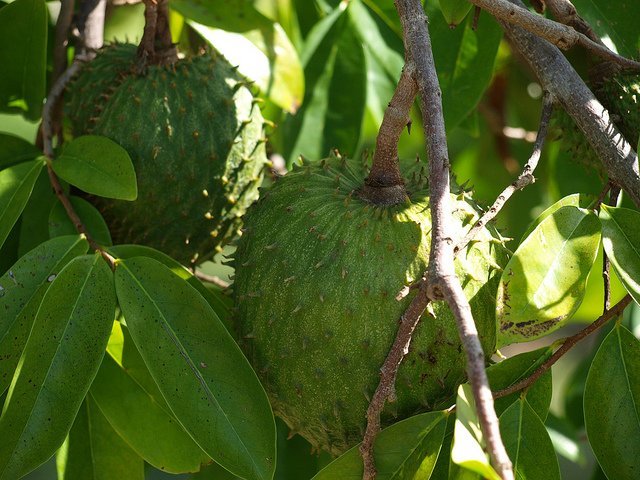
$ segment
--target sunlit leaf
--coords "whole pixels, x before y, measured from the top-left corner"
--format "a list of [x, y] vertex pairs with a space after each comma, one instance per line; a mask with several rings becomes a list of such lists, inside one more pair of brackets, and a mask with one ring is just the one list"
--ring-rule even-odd
[[[440, 411], [414, 416], [399, 422], [383, 430], [376, 439], [374, 447], [374, 452], [378, 474], [376, 478], [380, 480], [426, 480], [430, 478], [441, 448], [448, 416], [448, 412]], [[357, 446], [349, 450], [318, 473], [312, 480], [361, 480], [363, 473], [363, 464], [361, 455]]]
[[71, 184], [88, 193], [111, 198], [127, 200], [135, 200], [137, 196], [137, 188], [136, 177], [132, 162], [126, 150], [108, 138], [100, 136], [86, 135], [75, 139], [65, 145], [60, 156], [53, 163], [53, 168], [56, 174]]
[[640, 469], [640, 456], [637, 449], [640, 444], [640, 342], [623, 326], [617, 325], [603, 341], [592, 363], [585, 386], [584, 403], [585, 424], [590, 444], [599, 463], [609, 479], [622, 480], [637, 480]]
[[497, 295], [498, 346], [520, 341], [528, 341], [541, 337], [558, 328], [576, 311], [583, 299], [587, 280], [599, 248], [601, 224], [594, 212], [572, 206], [566, 206], [555, 211], [539, 224], [519, 246], [502, 273]]
[[100, 255], [76, 257], [56, 276], [43, 299], [11, 385], [0, 421], [0, 478], [6, 480], [19, 478], [49, 459], [64, 441], [102, 359], [115, 313], [116, 303], [112, 272]]
[[137, 257], [127, 260], [120, 260], [116, 272], [116, 286], [119, 303], [134, 341], [147, 367], [175, 416], [203, 450], [217, 462], [232, 472], [248, 479], [271, 479], [275, 466], [275, 425], [266, 395], [253, 371], [237, 346], [209, 305], [195, 289], [162, 264], [150, 258]]
[[43, 297], [50, 285], [62, 268], [74, 258], [85, 253], [88, 249], [88, 242], [76, 235], [53, 239], [37, 247], [18, 260], [0, 279], [0, 345], [0, 393], [4, 392], [9, 385], [30, 331], [32, 324]]
[[547, 208], [530, 224], [521, 238], [523, 240], [528, 237], [531, 232], [544, 220], [559, 209], [565, 206], [573, 206], [583, 208], [587, 208], [592, 204], [596, 197], [586, 194], [577, 193], [569, 195], [562, 198]]
[[631, 209], [602, 206], [600, 216], [602, 223], [603, 246], [607, 255], [611, 261], [621, 281], [636, 303], [640, 304], [640, 213]]

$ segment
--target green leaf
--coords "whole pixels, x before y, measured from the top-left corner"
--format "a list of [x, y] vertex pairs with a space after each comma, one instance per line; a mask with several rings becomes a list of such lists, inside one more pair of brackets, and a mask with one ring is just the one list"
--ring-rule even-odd
[[516, 342], [533, 340], [556, 330], [576, 311], [583, 299], [587, 280], [599, 248], [601, 226], [598, 217], [593, 212], [572, 206], [565, 206], [555, 211], [539, 224], [519, 246], [502, 273], [497, 294], [498, 346]]
[[453, 28], [462, 22], [473, 6], [473, 4], [466, 0], [439, 0], [440, 9], [448, 25]]
[[139, 256], [144, 257], [152, 258], [166, 266], [175, 274], [185, 280], [201, 294], [210, 305], [216, 314], [223, 322], [229, 331], [233, 332], [232, 323], [232, 310], [233, 306], [229, 299], [219, 292], [213, 291], [205, 286], [186, 268], [178, 262], [164, 253], [147, 246], [139, 245], [119, 245], [109, 248], [109, 252], [117, 258], [127, 259]]
[[525, 398], [521, 398], [509, 407], [500, 417], [500, 431], [505, 447], [513, 465], [515, 478], [526, 480], [560, 480], [560, 472], [557, 458], [551, 441], [544, 425]]
[[[488, 368], [487, 373], [491, 387], [494, 392], [508, 387], [528, 377], [536, 371], [538, 367], [552, 355], [553, 349], [548, 347], [544, 347], [533, 351], [522, 353], [509, 358]], [[526, 397], [529, 404], [542, 420], [546, 419], [552, 396], [552, 373], [549, 369], [532, 385], [526, 391]], [[495, 400], [495, 409], [498, 416], [503, 412], [519, 398], [522, 392], [518, 392]]]
[[144, 462], [119, 436], [102, 414], [93, 400], [88, 396], [83, 403], [77, 415], [68, 437], [57, 455], [58, 480], [111, 480], [115, 479], [138, 480], [144, 480]]
[[597, 460], [609, 479], [622, 480], [637, 479], [640, 471], [640, 456], [637, 449], [640, 444], [640, 342], [623, 326], [617, 324], [600, 346], [590, 368], [585, 388], [584, 404], [585, 424], [589, 441]]
[[546, 209], [528, 226], [525, 232], [521, 237], [521, 241], [527, 238], [540, 223], [556, 211], [565, 206], [573, 206], [583, 208], [588, 208], [596, 198], [595, 196], [586, 194], [576, 193], [562, 198]]
[[487, 455], [484, 450], [484, 440], [477, 416], [475, 402], [469, 385], [463, 384], [458, 389], [458, 394], [456, 404], [456, 420], [454, 430], [454, 437], [451, 455], [452, 462], [472, 472], [482, 475], [490, 480], [501, 480], [499, 476], [491, 466]]
[[[447, 411], [437, 411], [414, 416], [399, 422], [383, 430], [376, 439], [374, 452], [378, 474], [376, 478], [380, 480], [426, 480], [430, 478], [441, 448], [448, 416]], [[335, 460], [316, 475], [312, 480], [361, 480], [363, 473], [363, 464], [357, 445]]]
[[297, 111], [301, 104], [304, 96], [304, 74], [301, 63], [296, 50], [280, 25], [269, 21], [262, 21], [239, 33], [227, 31], [190, 21], [189, 23], [204, 39], [221, 53], [233, 66], [237, 65], [239, 73], [253, 81], [263, 94], [284, 110], [293, 114]]
[[91, 396], [114, 429], [140, 457], [158, 469], [171, 473], [197, 472], [202, 464], [209, 463], [209, 459], [185, 431], [175, 418], [151, 376], [126, 329], [115, 321], [104, 359], [90, 390]]
[[112, 273], [104, 260], [98, 254], [76, 257], [56, 276], [43, 299], [11, 385], [0, 421], [0, 479], [12, 480], [26, 474], [50, 458], [64, 441], [101, 362], [115, 313], [116, 303]]
[[0, 393], [4, 392], [9, 385], [30, 331], [39, 306], [52, 281], [65, 265], [77, 256], [86, 253], [88, 246], [86, 240], [77, 236], [61, 237], [46, 242], [37, 247], [18, 260], [0, 279], [0, 310], [3, 314], [0, 318], [0, 385]]
[[344, 12], [341, 7], [314, 27], [315, 31], [310, 33], [303, 55], [303, 61], [305, 65], [306, 93], [302, 107], [295, 116], [288, 116], [282, 126], [282, 134], [284, 141], [284, 155], [291, 162], [301, 155], [315, 160], [327, 156], [332, 149], [337, 149], [344, 154], [349, 155], [355, 153], [359, 145], [367, 95], [367, 74], [362, 41], [358, 36], [350, 16]]
[[[42, 243], [50, 239], [48, 225], [48, 218], [51, 207], [57, 200], [50, 181], [48, 169], [43, 168], [40, 173], [35, 183], [28, 201], [24, 208], [20, 219], [19, 226], [20, 233], [18, 255], [23, 255]], [[77, 231], [73, 230], [72, 234], [77, 235]]]
[[5, 133], [0, 133], [0, 170], [18, 163], [33, 159], [41, 155], [41, 153], [35, 146], [23, 139], [14, 135]]
[[[89, 234], [98, 244], [108, 246], [112, 244], [112, 241], [108, 226], [99, 211], [91, 204], [82, 198], [70, 195], [69, 199], [75, 211], [86, 228]], [[64, 207], [60, 202], [56, 202], [51, 209], [48, 220], [49, 232], [51, 237], [73, 234], [77, 232], [76, 228], [68, 216]]]
[[233, 473], [251, 480], [272, 478], [275, 467], [275, 425], [267, 397], [255, 374], [237, 346], [209, 305], [195, 289], [165, 266], [153, 259], [142, 257], [119, 261], [116, 271], [116, 288], [121, 309], [126, 319], [132, 337], [146, 365], [172, 411], [185, 429], [205, 452], [218, 463]]
[[35, 183], [44, 164], [42, 160], [39, 159], [34, 161], [22, 163], [0, 171], [0, 247], [2, 246], [25, 206], [30, 196]]
[[86, 135], [75, 139], [65, 145], [60, 156], [53, 162], [53, 170], [64, 180], [86, 192], [96, 195], [105, 197], [132, 201], [137, 198], [137, 189], [136, 176], [132, 162], [126, 150], [108, 138], [100, 136]]
[[36, 120], [41, 116], [43, 100], [45, 95], [45, 87], [47, 32], [47, 16], [45, 4], [42, 0], [17, 0], [0, 10], [0, 42], [5, 48], [0, 49], [0, 63], [2, 70], [0, 77], [0, 112], [22, 112], [29, 120]]
[[640, 16], [640, 2], [633, 0], [628, 0], [612, 2], [608, 0], [574, 0], [574, 4], [578, 12], [590, 25], [600, 37], [614, 43], [617, 49], [618, 53], [629, 58], [637, 58], [640, 41], [640, 31], [637, 24], [637, 20]]
[[[586, 457], [585, 448], [589, 448], [581, 438], [583, 433], [577, 431], [569, 422], [566, 418], [561, 418], [551, 413], [545, 421], [546, 428], [556, 453], [574, 463], [585, 465], [586, 461]], [[580, 406], [580, 413], [582, 416], [582, 406]]]
[[602, 205], [600, 216], [602, 224], [603, 245], [606, 253], [614, 267], [619, 278], [636, 303], [640, 304], [640, 213], [631, 209], [610, 207]]

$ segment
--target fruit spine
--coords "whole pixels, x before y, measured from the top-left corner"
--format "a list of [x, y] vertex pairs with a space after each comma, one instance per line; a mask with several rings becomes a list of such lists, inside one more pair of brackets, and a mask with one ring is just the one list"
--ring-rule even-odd
[[160, 249], [184, 263], [201, 261], [235, 236], [246, 208], [256, 199], [266, 160], [263, 118], [246, 82], [222, 56], [214, 52], [180, 60], [171, 66], [149, 65], [143, 75], [136, 73], [136, 46], [121, 44], [107, 47], [82, 72], [70, 89], [71, 96], [67, 108], [74, 135], [88, 133], [107, 136], [127, 149], [132, 158], [137, 175], [139, 196], [136, 202], [128, 202], [92, 197], [93, 202], [105, 217], [116, 243], [141, 243]]
[[[276, 182], [249, 211], [245, 220], [246, 229], [236, 252], [236, 276], [234, 292], [238, 313], [241, 342], [270, 396], [275, 412], [285, 420], [294, 433], [299, 433], [317, 447], [337, 455], [362, 439], [368, 402], [379, 381], [379, 370], [393, 341], [399, 320], [412, 296], [396, 301], [396, 294], [404, 287], [420, 279], [428, 264], [430, 236], [429, 194], [421, 163], [401, 162], [410, 202], [390, 207], [377, 207], [358, 198], [358, 190], [367, 176], [366, 166], [357, 161], [334, 157], [316, 163], [306, 164]], [[434, 303], [414, 334], [411, 349], [401, 366], [396, 385], [397, 401], [387, 405], [383, 417], [385, 423], [436, 407], [449, 398], [464, 379], [464, 356], [453, 316], [444, 302]], [[506, 262], [507, 256], [500, 235], [485, 228], [479, 239], [458, 256], [456, 267], [471, 303], [485, 351], [492, 352], [495, 344], [495, 294], [499, 275], [494, 275]], [[477, 208], [465, 191], [453, 194], [457, 232], [460, 236], [478, 217]]]

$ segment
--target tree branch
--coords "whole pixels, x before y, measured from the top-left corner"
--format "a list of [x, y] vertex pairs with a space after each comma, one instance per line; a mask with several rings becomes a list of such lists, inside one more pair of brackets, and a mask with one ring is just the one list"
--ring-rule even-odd
[[81, 45], [80, 52], [85, 58], [93, 58], [96, 51], [103, 47], [104, 40], [104, 26], [106, 7], [106, 0], [84, 0], [82, 3], [78, 23], [78, 27]]
[[580, 45], [595, 55], [618, 64], [625, 68], [631, 69], [636, 71], [640, 70], [640, 63], [621, 56], [610, 50], [601, 43], [594, 41], [571, 27], [532, 13], [519, 2], [515, 2], [511, 0], [468, 0], [473, 4], [480, 7], [490, 13], [498, 19], [511, 25], [520, 27], [550, 42], [563, 50], [567, 50], [576, 45]]
[[458, 252], [471, 242], [482, 228], [489, 222], [496, 217], [499, 212], [506, 202], [517, 190], [521, 190], [530, 184], [535, 182], [534, 171], [537, 166], [548, 131], [548, 126], [553, 110], [553, 96], [546, 91], [543, 98], [543, 104], [540, 122], [537, 136], [534, 144], [533, 151], [522, 172], [517, 179], [500, 194], [490, 208], [475, 224], [457, 244], [454, 248], [454, 253]]
[[[601, 159], [610, 178], [624, 189], [636, 205], [640, 207], [640, 173], [637, 154], [612, 122], [608, 112], [589, 89], [564, 56], [556, 47], [516, 25], [506, 22], [500, 22], [512, 44], [528, 63], [537, 76], [544, 89], [550, 92], [572, 118]], [[508, 0], [518, 5], [522, 6], [521, 0]], [[495, 0], [501, 2], [506, 0]]]
[[536, 370], [532, 375], [502, 390], [497, 391], [493, 395], [494, 399], [502, 398], [524, 389], [532, 385], [564, 355], [580, 341], [600, 328], [610, 320], [620, 315], [626, 307], [632, 300], [631, 295], [627, 295], [612, 308], [604, 313], [594, 322], [573, 336], [566, 338], [558, 350], [542, 364]]
[[600, 39], [595, 33], [591, 27], [578, 13], [571, 1], [567, 0], [546, 0], [546, 5], [551, 13], [557, 21], [573, 28], [578, 32], [582, 33], [594, 42], [599, 44], [604, 45]]

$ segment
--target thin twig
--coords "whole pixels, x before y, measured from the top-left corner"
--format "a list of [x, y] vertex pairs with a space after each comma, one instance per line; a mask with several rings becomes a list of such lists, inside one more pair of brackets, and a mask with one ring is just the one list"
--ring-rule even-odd
[[56, 21], [53, 55], [54, 65], [53, 69], [52, 80], [55, 81], [64, 71], [67, 67], [67, 50], [69, 33], [74, 11], [75, 0], [63, 0], [61, 3], [57, 23]]
[[480, 7], [502, 21], [519, 26], [532, 33], [550, 42], [563, 50], [567, 50], [576, 45], [580, 45], [595, 55], [618, 64], [625, 68], [631, 69], [636, 71], [640, 71], [640, 63], [617, 54], [609, 49], [604, 45], [593, 40], [571, 27], [536, 14], [507, 0], [469, 0], [475, 5]]
[[217, 276], [213, 275], [209, 275], [202, 272], [196, 269], [193, 273], [195, 277], [204, 282], [213, 284], [223, 289], [229, 288], [230, 283], [223, 280]]
[[82, 0], [78, 21], [78, 26], [80, 41], [80, 46], [79, 53], [84, 57], [89, 59], [94, 57], [96, 53], [103, 46], [104, 40], [104, 28], [106, 9], [106, 0]]
[[591, 27], [578, 13], [571, 1], [567, 0], [546, 0], [546, 5], [549, 10], [557, 21], [573, 28], [586, 36], [594, 42], [599, 44], [604, 45], [601, 40]]
[[[602, 273], [604, 285], [604, 305], [603, 310], [605, 314], [608, 311], [610, 306], [610, 261], [607, 255], [606, 251], [603, 251], [603, 269]], [[608, 204], [612, 206], [617, 205], [617, 202], [620, 191], [619, 187], [613, 184], [609, 184], [611, 185]]]
[[517, 179], [500, 194], [490, 208], [475, 224], [457, 244], [454, 248], [454, 254], [465, 248], [476, 236], [482, 228], [495, 218], [506, 202], [516, 191], [521, 190], [530, 184], [535, 182], [535, 178], [533, 174], [536, 168], [541, 155], [542, 148], [546, 139], [548, 130], [548, 126], [553, 110], [553, 96], [546, 91], [543, 98], [543, 104], [538, 132], [533, 148], [533, 151], [522, 172]]
[[580, 341], [600, 328], [610, 320], [620, 315], [626, 307], [632, 300], [631, 295], [627, 295], [614, 306], [601, 315], [598, 319], [576, 334], [565, 339], [560, 347], [555, 351], [553, 355], [538, 367], [535, 372], [528, 377], [504, 389], [494, 392], [493, 397], [496, 399], [504, 397], [512, 394], [528, 387], [534, 383], [560, 359], [564, 355]]

